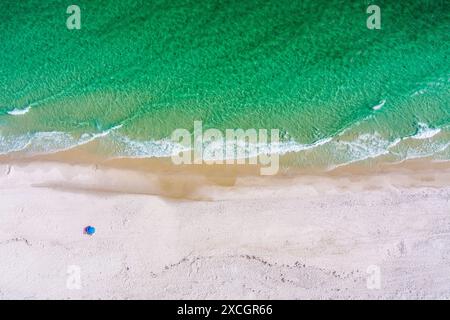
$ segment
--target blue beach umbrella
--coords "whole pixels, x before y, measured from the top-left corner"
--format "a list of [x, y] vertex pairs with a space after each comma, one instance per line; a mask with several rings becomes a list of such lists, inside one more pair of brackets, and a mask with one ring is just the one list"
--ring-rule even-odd
[[95, 227], [91, 226], [87, 226], [86, 228], [85, 226], [85, 233], [89, 235], [93, 235], [94, 234], [96, 230], [95, 231]]

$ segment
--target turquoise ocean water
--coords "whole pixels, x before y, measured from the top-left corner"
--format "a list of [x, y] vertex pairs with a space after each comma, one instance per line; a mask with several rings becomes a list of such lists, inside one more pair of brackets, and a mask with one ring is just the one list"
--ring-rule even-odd
[[[202, 120], [205, 128], [279, 128], [282, 133], [281, 153], [295, 152], [294, 165], [336, 166], [382, 156], [393, 161], [425, 157], [450, 160], [450, 2], [442, 0], [391, 1], [281, 0], [276, 1], [242, 0], [217, 1], [213, 0], [74, 0], [1, 0], [0, 8], [0, 155], [16, 152], [22, 155], [53, 152], [78, 146], [93, 140], [98, 142], [98, 152], [109, 157], [160, 157], [170, 155], [173, 145], [168, 139], [175, 128], [193, 129], [194, 120]], [[367, 7], [376, 3], [381, 9], [381, 30], [370, 30], [366, 27]], [[81, 10], [81, 30], [67, 30], [67, 6], [77, 4]]]

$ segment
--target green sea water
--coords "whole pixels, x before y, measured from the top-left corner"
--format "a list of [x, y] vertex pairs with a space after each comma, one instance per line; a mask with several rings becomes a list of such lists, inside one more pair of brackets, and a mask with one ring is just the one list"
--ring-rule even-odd
[[[77, 146], [96, 139], [98, 143], [98, 152], [110, 156], [141, 157], [168, 156], [172, 146], [167, 139], [176, 128], [193, 129], [195, 119], [203, 121], [204, 128], [280, 129], [283, 134], [282, 153], [295, 152], [293, 164], [332, 166], [383, 156], [393, 161], [430, 156], [442, 160], [450, 160], [450, 2], [442, 0], [391, 1], [283, 0], [231, 0], [227, 1], [203, 0], [70, 0], [1, 0], [0, 8], [0, 154], [18, 152], [25, 155], [52, 152]], [[69, 30], [66, 26], [67, 6], [77, 4], [81, 10], [81, 30]], [[381, 8], [381, 30], [368, 30], [366, 9], [372, 3]]]

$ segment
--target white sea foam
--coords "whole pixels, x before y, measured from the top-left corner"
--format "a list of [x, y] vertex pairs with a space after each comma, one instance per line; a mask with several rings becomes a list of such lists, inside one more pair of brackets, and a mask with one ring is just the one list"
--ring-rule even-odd
[[28, 137], [24, 135], [25, 136], [13, 137], [3, 136], [0, 131], [0, 155], [3, 155], [11, 153], [20, 151], [24, 149], [28, 146], [30, 142]]
[[391, 141], [382, 137], [379, 133], [376, 132], [372, 134], [367, 133], [359, 135], [355, 140], [351, 141], [342, 141], [336, 142], [336, 149], [342, 152], [346, 152], [348, 154], [348, 158], [352, 161], [359, 161], [377, 157], [383, 155], [388, 154], [390, 148], [396, 145], [401, 140], [398, 139]]
[[68, 133], [57, 131], [48, 131], [32, 133], [12, 137], [8, 137], [0, 135], [0, 154], [6, 154], [16, 152], [24, 152], [28, 154], [48, 154], [68, 150], [77, 147], [95, 140], [99, 138], [105, 137], [115, 130], [120, 129], [123, 125], [119, 125], [99, 133], [83, 133], [79, 139]]
[[[244, 141], [232, 142], [225, 144], [214, 142], [205, 142], [203, 158], [205, 161], [218, 160], [228, 160], [227, 147], [235, 152], [231, 154], [233, 159], [238, 159], [237, 155], [246, 158], [253, 158], [263, 154], [277, 153], [281, 155], [289, 153], [299, 153], [309, 150], [317, 150], [318, 154], [325, 156], [330, 166], [334, 167], [348, 164], [389, 154], [399, 158], [413, 158], [431, 155], [435, 152], [441, 151], [444, 146], [438, 145], [421, 150], [415, 150], [403, 151], [401, 141], [408, 139], [428, 139], [439, 133], [440, 129], [429, 128], [426, 124], [420, 123], [420, 128], [416, 134], [412, 136], [391, 140], [382, 136], [378, 132], [358, 134], [354, 139], [347, 139], [341, 134], [334, 138], [330, 137], [324, 138], [309, 144], [299, 143], [291, 139], [283, 142], [250, 144]], [[113, 153], [111, 157], [128, 157], [135, 158], [168, 157], [181, 152], [192, 151], [191, 149], [174, 142], [169, 138], [157, 140], [148, 140], [144, 141], [134, 140], [118, 132], [122, 124], [101, 132], [83, 134], [77, 138], [71, 134], [62, 132], [41, 132], [12, 137], [7, 137], [0, 135], [0, 154], [20, 151], [30, 154], [52, 153], [70, 149], [90, 142], [96, 139], [100, 139], [101, 146]], [[311, 154], [305, 154], [308, 158]]]
[[[332, 138], [325, 138], [310, 144], [302, 144], [292, 140], [284, 142], [264, 143], [255, 143], [249, 144], [244, 141], [228, 142], [225, 144], [217, 143], [213, 146], [207, 146], [206, 151], [208, 153], [204, 156], [205, 160], [214, 160], [213, 154], [221, 154], [221, 150], [224, 155], [223, 160], [249, 158], [253, 158], [263, 154], [278, 154], [282, 155], [293, 152], [299, 152], [315, 148], [324, 144], [332, 140]], [[226, 150], [233, 150], [231, 158], [226, 152]]]
[[13, 110], [8, 112], [9, 115], [16, 116], [24, 115], [30, 111], [31, 110], [31, 106], [26, 107], [28, 108], [22, 109], [17, 109], [17, 108]]
[[380, 101], [380, 103], [372, 107], [373, 110], [379, 110], [385, 105], [386, 101], [386, 99], [385, 101], [384, 99]]
[[[332, 138], [326, 138], [317, 141], [311, 144], [301, 144], [292, 140], [286, 142], [266, 143], [249, 143], [245, 141], [230, 141], [223, 143], [219, 141], [209, 141], [203, 143], [203, 160], [207, 161], [218, 160], [223, 160], [249, 158], [257, 157], [262, 154], [285, 154], [291, 152], [298, 152], [314, 148], [324, 144], [332, 140]], [[188, 152], [193, 151], [193, 149], [174, 142], [169, 138], [158, 140], [152, 140], [142, 141], [134, 140], [122, 135], [118, 134], [112, 137], [118, 145], [118, 152], [117, 156], [122, 157], [150, 158], [155, 157], [170, 157], [181, 152]], [[226, 150], [231, 150], [232, 157]]]
[[422, 95], [426, 93], [427, 93], [427, 89], [421, 89], [416, 91], [412, 94], [410, 95], [412, 96]]
[[441, 129], [437, 128], [432, 128], [428, 127], [428, 125], [424, 123], [419, 123], [419, 128], [415, 135], [411, 136], [412, 139], [428, 139], [432, 137], [441, 132]]
[[98, 138], [105, 137], [110, 134], [110, 133], [123, 127], [123, 125], [121, 124], [116, 126], [115, 126], [107, 130], [105, 130], [99, 133], [85, 133], [82, 135], [81, 136], [80, 141], [81, 143], [85, 143], [90, 142]]
[[416, 147], [409, 146], [403, 149], [391, 153], [396, 155], [401, 161], [420, 158], [430, 157], [445, 151], [450, 145], [450, 142], [441, 141], [439, 142], [435, 142], [432, 144], [422, 144], [419, 146], [414, 146]]
[[114, 136], [114, 142], [117, 146], [118, 152], [114, 155], [117, 157], [147, 158], [169, 157], [176, 153], [183, 151], [188, 151], [190, 150], [177, 143], [175, 143], [169, 139], [154, 140], [140, 141], [131, 139], [126, 136], [118, 134]]

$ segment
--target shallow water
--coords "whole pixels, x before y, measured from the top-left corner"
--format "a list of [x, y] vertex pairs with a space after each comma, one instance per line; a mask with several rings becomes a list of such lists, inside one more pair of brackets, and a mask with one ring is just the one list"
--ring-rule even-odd
[[81, 9], [81, 30], [66, 29], [67, 1], [23, 1], [3, 0], [0, 5], [0, 139], [0, 155], [18, 150], [24, 154], [45, 153], [70, 148], [96, 139], [100, 142], [98, 151], [109, 156], [145, 157], [170, 155], [174, 145], [167, 139], [176, 128], [193, 129], [194, 120], [202, 120], [204, 128], [281, 129], [283, 142], [279, 152], [298, 152], [293, 165], [335, 166], [381, 156], [396, 161], [409, 158], [431, 157], [450, 160], [450, 68], [449, 59], [450, 9], [448, 1], [376, 1], [381, 9], [381, 30], [369, 30], [366, 26], [368, 1], [241, 1], [180, 1], [124, 1], [76, 1]]

